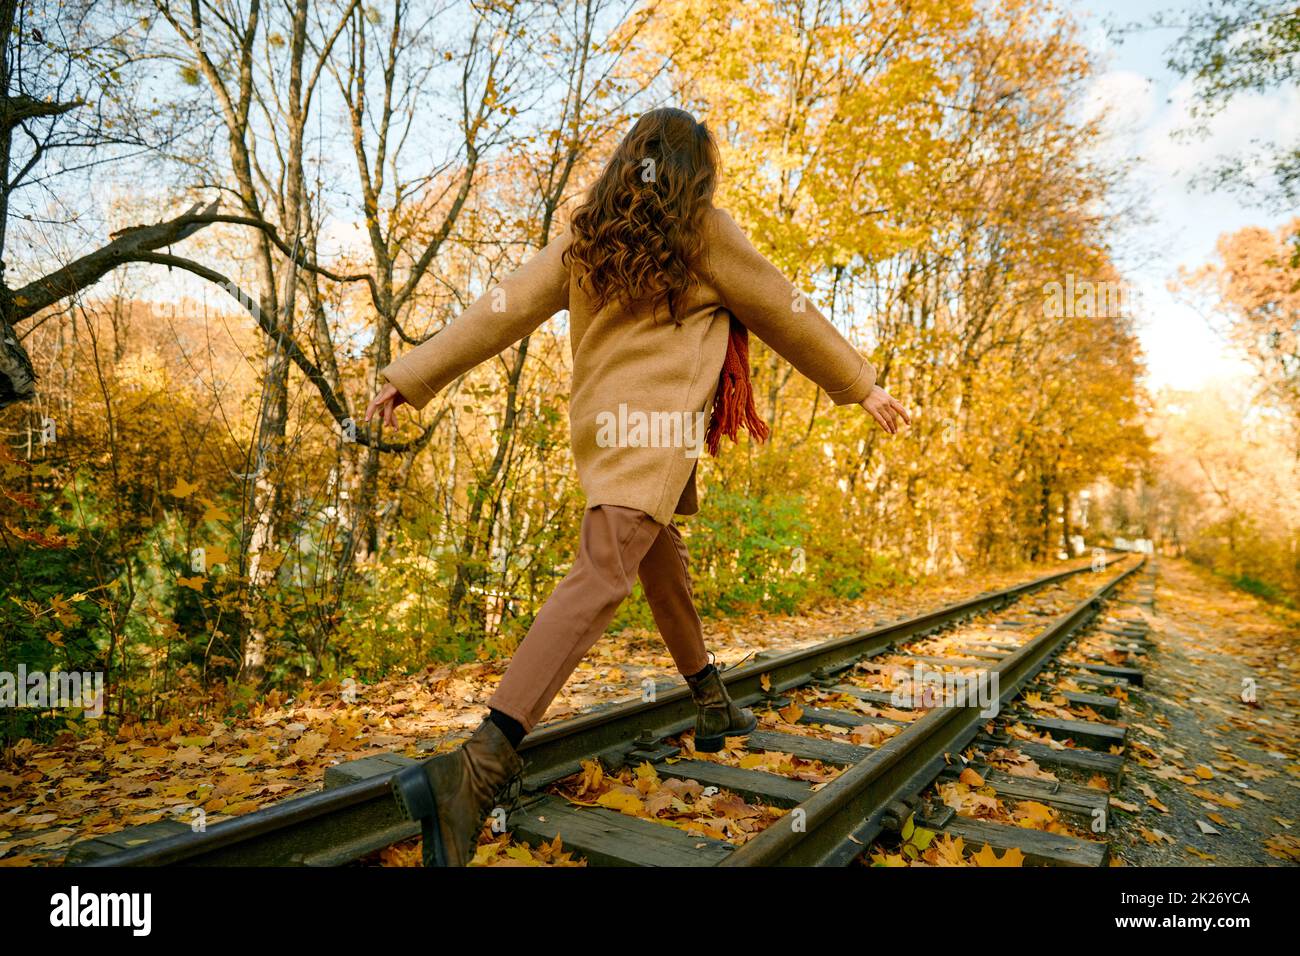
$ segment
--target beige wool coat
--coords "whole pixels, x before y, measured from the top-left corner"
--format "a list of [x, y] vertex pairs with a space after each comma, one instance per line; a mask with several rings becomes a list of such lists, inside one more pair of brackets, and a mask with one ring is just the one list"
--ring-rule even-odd
[[674, 323], [662, 306], [654, 316], [649, 304], [610, 303], [598, 310], [561, 260], [571, 235], [566, 231], [477, 300], [445, 328], [380, 371], [416, 410], [464, 373], [511, 346], [559, 311], [568, 310], [573, 365], [570, 404], [571, 446], [588, 507], [604, 504], [640, 509], [664, 525], [676, 514], [694, 514], [698, 509], [694, 478], [725, 354], [731, 314], [826, 393], [836, 406], [862, 402], [875, 383], [875, 369], [747, 238], [727, 211], [715, 208], [707, 215], [697, 284], [684, 299], [682, 323]]

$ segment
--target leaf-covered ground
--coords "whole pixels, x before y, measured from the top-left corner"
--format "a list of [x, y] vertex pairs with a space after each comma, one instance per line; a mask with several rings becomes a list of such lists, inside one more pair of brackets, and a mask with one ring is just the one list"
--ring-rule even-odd
[[1113, 795], [1112, 856], [1129, 865], [1275, 865], [1300, 861], [1300, 615], [1274, 609], [1186, 562], [1160, 561], [1154, 613], [1143, 610], [1155, 648], [1144, 664], [1145, 689], [1132, 692], [1123, 712], [1130, 734], [1125, 777], [1119, 792]]
[[[320, 788], [326, 767], [375, 753], [402, 751], [410, 755], [450, 748], [478, 724], [506, 661], [436, 666], [371, 685], [349, 687], [327, 681], [293, 697], [272, 691], [244, 718], [207, 711], [209, 702], [195, 701], [193, 718], [164, 723], [127, 725], [111, 735], [91, 720], [82, 734], [66, 733], [49, 745], [20, 741], [0, 759], [0, 865], [57, 864], [71, 844], [87, 837], [168, 818], [190, 823], [201, 810], [207, 822], [255, 810], [281, 799]], [[750, 615], [706, 623], [706, 641], [721, 663], [734, 663], [764, 648], [790, 649], [1041, 575], [1045, 569], [1029, 567], [924, 583], [875, 593], [864, 599], [824, 605], [801, 616]], [[597, 705], [639, 695], [642, 679], [677, 679], [671, 658], [655, 631], [628, 630], [606, 636], [580, 665], [550, 708], [546, 720], [560, 720]], [[394, 863], [417, 858], [407, 847], [393, 850]]]
[[[85, 735], [66, 734], [50, 746], [20, 742], [0, 765], [0, 865], [56, 864], [71, 843], [88, 836], [170, 817], [188, 822], [199, 808], [210, 822], [318, 788], [326, 767], [374, 753], [398, 750], [410, 755], [450, 748], [478, 723], [505, 662], [495, 661], [430, 668], [419, 674], [353, 688], [325, 682], [290, 700], [271, 693], [249, 716], [236, 720], [215, 715], [157, 725], [132, 725], [111, 736], [94, 727]], [[1146, 662], [1148, 690], [1133, 693], [1123, 709], [1133, 739], [1125, 785], [1114, 796], [1113, 853], [1129, 864], [1296, 862], [1300, 852], [1294, 830], [1300, 773], [1297, 761], [1296, 615], [1286, 617], [1184, 563], [1162, 560], [1156, 611], [1146, 615], [1157, 647]], [[733, 663], [759, 650], [794, 648], [1034, 576], [1039, 570], [1022, 570], [900, 589], [793, 617], [750, 616], [708, 624], [708, 643], [722, 662]], [[602, 777], [590, 767], [565, 784], [574, 798], [611, 805], [635, 801], [663, 822], [738, 842], [767, 823], [760, 810], [724, 793], [706, 797], [643, 769]], [[639, 693], [642, 679], [674, 679], [671, 659], [654, 632], [626, 631], [607, 636], [577, 670], [547, 715], [550, 721]], [[504, 836], [480, 846], [478, 863], [489, 865], [582, 865], [562, 845], [522, 848]], [[923, 849], [922, 860], [940, 865], [1018, 865], [1018, 861], [994, 856], [976, 861], [973, 851], [938, 839]], [[384, 850], [374, 861], [387, 865], [419, 865], [417, 841]], [[801, 778], [818, 785], [835, 774], [833, 768], [791, 765]], [[950, 786], [947, 801], [970, 802], [973, 782]], [[1257, 705], [1240, 701], [1244, 678], [1255, 681]], [[781, 761], [782, 755], [722, 756], [725, 761]], [[784, 730], [809, 733], [809, 728], [773, 714]], [[1027, 819], [1019, 824], [1055, 830], [1057, 821]]]

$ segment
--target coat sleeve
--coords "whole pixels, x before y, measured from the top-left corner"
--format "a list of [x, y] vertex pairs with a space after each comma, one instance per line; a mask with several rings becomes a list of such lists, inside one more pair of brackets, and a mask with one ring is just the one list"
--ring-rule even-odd
[[706, 239], [706, 258], [711, 280], [729, 311], [744, 325], [825, 392], [836, 405], [860, 403], [869, 393], [877, 380], [875, 368], [773, 264], [757, 251], [730, 215], [719, 208], [713, 212], [713, 231]]
[[566, 230], [475, 301], [443, 329], [380, 370], [380, 374], [416, 409], [422, 408], [441, 390], [461, 375], [504, 350], [532, 332], [555, 313], [568, 308], [569, 274], [561, 256], [571, 235]]

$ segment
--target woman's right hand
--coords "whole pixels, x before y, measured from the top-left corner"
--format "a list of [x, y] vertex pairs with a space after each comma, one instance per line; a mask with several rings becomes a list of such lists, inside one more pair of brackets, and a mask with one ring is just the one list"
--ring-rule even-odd
[[407, 402], [393, 385], [387, 383], [371, 401], [367, 408], [364, 421], [368, 424], [376, 414], [380, 415], [383, 423], [391, 427], [397, 427], [397, 422], [395, 416], [395, 409]]
[[911, 419], [904, 407], [887, 392], [879, 386], [873, 386], [872, 390], [860, 404], [873, 417], [884, 431], [891, 435], [897, 434], [900, 419], [910, 426]]

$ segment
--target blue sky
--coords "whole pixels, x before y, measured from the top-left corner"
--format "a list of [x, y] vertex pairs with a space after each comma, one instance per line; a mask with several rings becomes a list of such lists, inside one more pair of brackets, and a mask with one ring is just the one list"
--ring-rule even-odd
[[1133, 185], [1144, 197], [1151, 222], [1133, 222], [1120, 238], [1117, 250], [1120, 268], [1135, 288], [1140, 306], [1135, 312], [1149, 365], [1149, 386], [1191, 388], [1244, 375], [1246, 367], [1213, 330], [1206, 316], [1165, 288], [1180, 266], [1193, 268], [1212, 260], [1218, 235], [1250, 225], [1276, 227], [1288, 217], [1244, 204], [1235, 194], [1203, 192], [1189, 185], [1190, 176], [1220, 153], [1239, 151], [1255, 137], [1295, 137], [1300, 129], [1300, 92], [1292, 90], [1242, 98], [1212, 123], [1209, 138], [1182, 140], [1172, 134], [1186, 125], [1191, 86], [1165, 67], [1166, 49], [1178, 34], [1171, 30], [1145, 30], [1115, 42], [1103, 29], [1107, 23], [1149, 22], [1155, 12], [1195, 9], [1202, 4], [1133, 0], [1079, 0], [1070, 6], [1087, 22], [1087, 43], [1102, 56], [1102, 71], [1092, 85], [1093, 103], [1110, 108], [1115, 136], [1110, 148], [1136, 161]]

